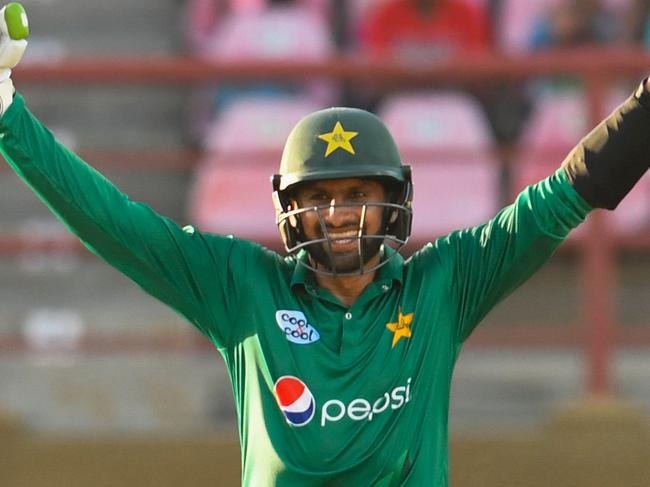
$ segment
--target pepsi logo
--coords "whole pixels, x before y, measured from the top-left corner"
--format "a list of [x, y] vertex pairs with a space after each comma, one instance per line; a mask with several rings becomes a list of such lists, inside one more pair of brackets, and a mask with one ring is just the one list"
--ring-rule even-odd
[[315, 412], [315, 401], [314, 397], [306, 384], [296, 377], [290, 376], [282, 376], [275, 382], [274, 389], [275, 395], [279, 406], [289, 424], [298, 427], [303, 426], [309, 423], [313, 417]]

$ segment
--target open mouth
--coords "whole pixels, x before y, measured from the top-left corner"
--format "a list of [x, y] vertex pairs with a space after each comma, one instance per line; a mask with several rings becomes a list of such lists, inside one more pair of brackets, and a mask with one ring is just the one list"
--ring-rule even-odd
[[358, 230], [350, 230], [352, 231], [340, 232], [329, 232], [328, 234], [329, 240], [333, 249], [340, 250], [348, 250], [348, 248], [352, 248], [356, 249], [358, 245]]

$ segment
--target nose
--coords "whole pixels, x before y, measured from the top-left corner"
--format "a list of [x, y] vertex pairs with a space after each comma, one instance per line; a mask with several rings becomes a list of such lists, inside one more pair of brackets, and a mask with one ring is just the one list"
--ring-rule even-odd
[[333, 227], [341, 227], [349, 225], [356, 225], [358, 221], [357, 215], [358, 211], [355, 207], [347, 206], [336, 206], [336, 199], [333, 198], [330, 202], [329, 208], [323, 210], [322, 216], [326, 224], [327, 225]]

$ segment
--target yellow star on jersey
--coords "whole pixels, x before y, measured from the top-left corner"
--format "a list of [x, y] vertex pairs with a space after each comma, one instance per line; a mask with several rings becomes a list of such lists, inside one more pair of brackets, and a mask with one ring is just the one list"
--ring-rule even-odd
[[393, 323], [387, 323], [386, 325], [387, 329], [393, 332], [393, 338], [391, 348], [394, 348], [395, 346], [402, 337], [406, 338], [410, 338], [412, 334], [410, 327], [413, 319], [414, 313], [404, 314], [403, 315], [400, 307], [398, 314], [398, 318], [397, 322]]
[[329, 156], [331, 153], [340, 148], [354, 155], [355, 153], [354, 149], [350, 141], [359, 134], [357, 133], [359, 132], [345, 131], [341, 123], [338, 120], [332, 132], [318, 135], [318, 138], [327, 142], [328, 143], [325, 154], [325, 157]]

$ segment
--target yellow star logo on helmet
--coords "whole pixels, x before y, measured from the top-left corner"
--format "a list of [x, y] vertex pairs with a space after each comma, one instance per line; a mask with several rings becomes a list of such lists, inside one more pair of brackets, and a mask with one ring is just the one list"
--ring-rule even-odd
[[325, 158], [338, 149], [342, 149], [354, 155], [355, 153], [354, 149], [350, 141], [359, 134], [357, 133], [359, 132], [345, 131], [341, 123], [338, 120], [332, 132], [322, 134], [318, 135], [318, 138], [327, 142], [327, 147], [325, 153]]

